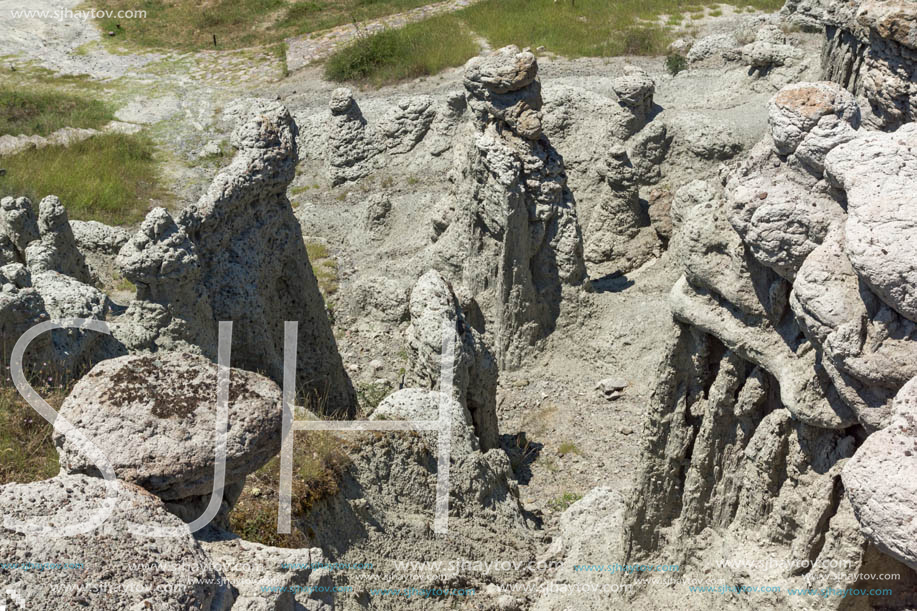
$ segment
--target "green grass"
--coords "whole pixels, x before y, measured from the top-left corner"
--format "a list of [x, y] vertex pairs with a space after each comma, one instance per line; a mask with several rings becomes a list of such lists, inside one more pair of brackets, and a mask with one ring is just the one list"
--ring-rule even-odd
[[57, 195], [67, 208], [71, 219], [96, 220], [112, 224], [129, 224], [141, 220], [149, 207], [151, 198], [161, 197], [162, 191], [158, 184], [153, 142], [143, 135], [103, 134], [66, 147], [57, 146], [31, 150], [2, 159], [2, 165], [6, 172], [0, 179], [0, 196], [27, 196], [35, 202], [50, 194]]
[[104, 32], [112, 31], [116, 35], [112, 37], [104, 36], [105, 41], [126, 42], [140, 47], [176, 49], [185, 51], [214, 48], [213, 39], [215, 35], [218, 49], [232, 49], [280, 43], [287, 37], [309, 33], [345, 24], [372, 19], [404, 11], [429, 3], [428, 0], [213, 0], [203, 3], [193, 0], [100, 0], [91, 4], [95, 9], [110, 10], [146, 10], [146, 18], [124, 19], [99, 19], [98, 26]]
[[290, 534], [278, 534], [277, 529], [280, 460], [277, 456], [255, 473], [248, 476], [242, 496], [230, 514], [231, 530], [247, 540], [278, 547], [295, 548], [308, 547], [308, 540], [304, 533], [295, 526], [297, 517], [307, 514], [316, 503], [339, 492], [340, 476], [350, 463], [342, 440], [331, 432], [296, 432], [293, 449], [293, 478], [291, 506], [294, 526]]
[[[704, 17], [704, 6], [713, 8], [715, 13], [720, 2], [686, 3], [679, 0], [579, 0], [575, 3], [546, 0], [483, 0], [478, 3], [449, 15], [442, 15], [396, 31], [386, 31], [362, 38], [331, 56], [326, 64], [325, 77], [336, 81], [362, 81], [376, 86], [414, 77], [432, 74], [447, 67], [460, 65], [478, 53], [472, 34], [485, 38], [492, 48], [513, 44], [568, 57], [601, 57], [627, 55], [662, 55], [673, 38], [671, 27], [680, 25], [685, 13], [694, 12], [692, 19]], [[779, 0], [736, 0], [733, 4], [739, 7], [751, 6], [765, 11], [776, 11], [784, 4]], [[669, 15], [666, 28], [653, 23], [662, 15]]]
[[564, 511], [574, 503], [582, 498], [582, 495], [576, 493], [568, 492], [560, 496], [553, 499], [548, 502], [549, 507], [555, 511], [560, 512]]
[[33, 135], [46, 136], [63, 127], [90, 128], [100, 128], [112, 119], [113, 115], [109, 107], [101, 101], [82, 96], [45, 89], [12, 88], [3, 84], [0, 88], [0, 135]]
[[360, 38], [332, 55], [325, 64], [325, 75], [330, 81], [365, 81], [376, 85], [434, 74], [448, 67], [459, 66], [479, 52], [479, 47], [460, 18], [451, 13], [432, 17], [424, 21], [407, 25], [398, 29], [388, 29]]
[[[25, 483], [43, 480], [54, 476], [59, 472], [58, 456], [51, 439], [52, 426], [43, 419], [24, 400], [14, 388], [5, 386], [0, 388], [0, 485], [14, 482]], [[59, 390], [45, 391], [40, 393], [53, 408], [58, 408], [63, 400], [65, 393]]]
[[567, 441], [561, 443], [558, 449], [558, 453], [560, 456], [564, 456], [568, 454], [573, 454], [582, 455], [582, 451], [580, 449], [575, 443]]
[[307, 253], [319, 286], [320, 291], [326, 300], [337, 292], [339, 286], [338, 282], [339, 280], [337, 263], [333, 255], [324, 243], [315, 241], [307, 241], [306, 244]]

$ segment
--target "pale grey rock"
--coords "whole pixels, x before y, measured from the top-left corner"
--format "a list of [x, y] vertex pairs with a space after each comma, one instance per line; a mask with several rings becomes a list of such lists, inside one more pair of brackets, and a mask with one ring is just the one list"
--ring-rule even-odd
[[[224, 611], [232, 606], [235, 596], [222, 574], [214, 568], [209, 557], [189, 533], [178, 537], [156, 539], [131, 532], [132, 526], [179, 529], [184, 524], [164, 509], [159, 499], [133, 484], [121, 481], [114, 483], [116, 499], [111, 516], [92, 532], [69, 537], [54, 538], [41, 534], [26, 534], [12, 527], [10, 521], [60, 526], [79, 526], [98, 514], [109, 491], [104, 480], [83, 475], [60, 475], [49, 480], [25, 484], [9, 484], [0, 488], [0, 507], [6, 520], [0, 527], [0, 552], [7, 563], [79, 563], [82, 568], [53, 570], [5, 570], [0, 573], [0, 604], [10, 609], [21, 608], [9, 592], [15, 592], [27, 609], [96, 609], [104, 611], [155, 609]], [[78, 584], [89, 586], [81, 589], [66, 589]], [[160, 588], [169, 583], [173, 588]]]
[[389, 152], [393, 154], [403, 154], [409, 152], [424, 138], [431, 126], [436, 116], [433, 98], [427, 95], [410, 97], [399, 101], [379, 125], [379, 133], [384, 139]]
[[780, 155], [793, 155], [820, 176], [823, 171], [825, 155], [836, 146], [853, 139], [860, 124], [860, 111], [854, 96], [835, 83], [824, 82], [794, 84], [784, 87], [768, 104], [768, 119], [775, 148]]
[[[567, 187], [562, 157], [540, 133], [541, 98], [537, 79], [526, 77], [529, 65], [536, 69], [534, 59], [510, 46], [486, 58], [471, 59], [466, 69], [467, 100], [474, 119], [457, 139], [450, 192], [440, 205], [442, 222], [435, 224], [435, 265], [457, 284], [463, 284], [479, 303], [487, 321], [496, 358], [502, 367], [517, 368], [555, 326], [563, 286], [580, 285], [585, 275], [582, 240], [572, 194]], [[504, 94], [503, 73], [523, 75], [508, 81], [524, 88]], [[498, 82], [498, 90], [489, 89], [490, 81]], [[496, 66], [506, 62], [506, 69]]]
[[895, 415], [889, 426], [869, 436], [843, 468], [843, 480], [845, 489], [863, 534], [886, 554], [917, 570], [917, 517], [914, 512], [917, 504], [917, 479], [911, 476], [917, 469], [917, 377], [902, 388], [894, 402]]
[[838, 396], [822, 367], [817, 367], [815, 351], [805, 344], [791, 347], [776, 329], [766, 322], [754, 317], [750, 320], [744, 320], [745, 316], [713, 298], [694, 289], [682, 277], [671, 290], [670, 299], [674, 317], [718, 338], [722, 343], [742, 358], [759, 366], [775, 377], [779, 382], [781, 403], [799, 420], [812, 426], [829, 429], [842, 429], [856, 422], [855, 414]]
[[612, 81], [612, 88], [618, 99], [618, 103], [632, 114], [636, 121], [636, 129], [642, 127], [646, 122], [653, 108], [653, 98], [655, 91], [655, 83], [649, 75], [641, 69], [634, 66], [625, 66], [623, 75], [616, 78]]
[[530, 51], [520, 51], [516, 46], [508, 46], [488, 55], [474, 57], [466, 63], [463, 83], [468, 93], [467, 99], [469, 107], [480, 123], [495, 121], [502, 123], [519, 136], [527, 140], [538, 140], [542, 135], [541, 115], [540, 111], [542, 106], [541, 85], [537, 77], [537, 61]]
[[825, 78], [839, 83], [857, 96], [864, 111], [864, 123], [872, 128], [892, 130], [915, 119], [917, 89], [909, 69], [916, 47], [913, 31], [914, 10], [910, 3], [900, 0], [894, 1], [864, 0], [859, 2], [835, 3], [813, 0], [805, 1], [822, 8], [813, 12], [826, 30], [826, 40], [822, 53], [822, 65]]
[[77, 246], [81, 251], [105, 255], [117, 255], [119, 251], [130, 238], [130, 233], [123, 228], [104, 224], [97, 221], [70, 221], [71, 229]]
[[[103, 361], [80, 379], [59, 410], [62, 417], [83, 430], [105, 454], [119, 478], [138, 484], [166, 501], [174, 501], [211, 493], [214, 475], [217, 411], [217, 366], [205, 358], [185, 353], [161, 353], [153, 355], [133, 355]], [[280, 389], [274, 382], [257, 374], [233, 368], [230, 372], [228, 424], [226, 443], [226, 483], [239, 482], [279, 452], [282, 411]], [[97, 475], [97, 468], [85, 453], [69, 439], [54, 433], [63, 472]]]
[[825, 366], [842, 398], [857, 414], [859, 420], [871, 432], [886, 426], [891, 414], [891, 402], [900, 387], [917, 374], [917, 325], [891, 310], [860, 282], [844, 251], [844, 228], [838, 225], [827, 236], [824, 243], [813, 251], [799, 271], [790, 299], [790, 304], [802, 329], [825, 354]]
[[[432, 391], [416, 388], [403, 388], [383, 399], [370, 416], [370, 420], [403, 421], [434, 421], [439, 420], [441, 408], [447, 410], [451, 421], [451, 451], [456, 458], [467, 456], [471, 453], [480, 451], [480, 446], [473, 424], [471, 415], [466, 408], [453, 397], [438, 391]], [[418, 433], [432, 449], [436, 447], [439, 433], [423, 431]]]
[[846, 226], [845, 251], [858, 274], [882, 300], [908, 319], [917, 322], [917, 242], [913, 239], [917, 228], [917, 209], [913, 204], [913, 193], [917, 180], [917, 155], [913, 152], [917, 141], [917, 125], [909, 124], [890, 134], [871, 133], [833, 149], [826, 160], [826, 170], [831, 181], [845, 190], [849, 217]]
[[724, 33], [722, 34], [713, 34], [699, 39], [692, 44], [685, 57], [689, 63], [695, 63], [716, 55], [720, 54], [724, 51], [734, 49], [740, 45], [732, 33]]
[[757, 261], [791, 281], [804, 260], [823, 240], [832, 224], [845, 218], [844, 210], [832, 196], [828, 184], [819, 180], [808, 172], [800, 171], [782, 161], [767, 139], [757, 144], [746, 158], [728, 175], [725, 191], [729, 221], [742, 238]]
[[355, 312], [358, 316], [368, 316], [376, 320], [392, 323], [400, 323], [409, 319], [409, 311], [408, 306], [409, 292], [408, 287], [398, 280], [383, 276], [363, 276], [355, 281], [352, 289]]
[[444, 329], [448, 329], [453, 354], [452, 373], [453, 386], [451, 393], [469, 414], [483, 451], [499, 447], [499, 435], [496, 411], [496, 391], [498, 372], [496, 362], [482, 335], [466, 321], [452, 288], [440, 273], [432, 270], [422, 275], [412, 290], [410, 300], [411, 324], [405, 333], [413, 371], [417, 379], [435, 388], [439, 385], [444, 365], [443, 360]]
[[333, 586], [332, 571], [324, 565], [331, 563], [319, 548], [289, 549], [268, 546], [244, 540], [229, 532], [209, 527], [194, 536], [214, 565], [220, 566], [225, 579], [239, 592], [231, 609], [245, 611], [331, 611], [334, 607], [333, 595], [329, 590]]
[[164, 209], [152, 210], [136, 235], [122, 249], [117, 260], [123, 275], [138, 286], [138, 300], [145, 303], [130, 307], [118, 336], [132, 350], [174, 349], [196, 351], [215, 360], [217, 322], [233, 320], [233, 366], [264, 372], [277, 382], [282, 381], [284, 322], [298, 321], [297, 389], [317, 396], [334, 412], [353, 414], [356, 404], [355, 394], [341, 362], [321, 295], [309, 261], [299, 224], [285, 193], [294, 176], [298, 157], [295, 140], [297, 129], [288, 111], [278, 102], [258, 100], [251, 102], [231, 138], [237, 153], [231, 163], [220, 171], [199, 201], [183, 209], [174, 220]]
[[[561, 563], [539, 594], [532, 608], [536, 611], [562, 611], [572, 608], [596, 611], [617, 607], [623, 603], [623, 597], [601, 586], [615, 584], [621, 575], [610, 575], [601, 571], [590, 572], [577, 570], [577, 565], [597, 563], [611, 565], [624, 559], [614, 555], [620, 548], [620, 534], [624, 524], [624, 517], [627, 501], [625, 493], [605, 487], [598, 487], [591, 490], [562, 513], [559, 520], [559, 531], [552, 543], [552, 557], [540, 559], [546, 562], [557, 562]], [[582, 592], [583, 587], [596, 587], [596, 592], [584, 597]]]
[[786, 44], [777, 44], [763, 40], [757, 40], [742, 47], [738, 51], [738, 56], [741, 61], [755, 71], [766, 72], [773, 68], [782, 66], [802, 59], [804, 54], [801, 50]]
[[363, 228], [374, 238], [382, 237], [388, 227], [388, 219], [392, 209], [391, 199], [385, 193], [372, 193], [367, 199], [366, 208], [363, 219]]
[[367, 123], [351, 91], [346, 88], [339, 88], [333, 91], [330, 103], [331, 114], [327, 131], [327, 161], [329, 178], [333, 186], [357, 180], [366, 176], [373, 170], [370, 160], [380, 152], [380, 142]]
[[647, 262], [660, 250], [658, 239], [647, 214], [641, 207], [636, 180], [636, 172], [623, 146], [609, 146], [604, 168], [599, 171], [604, 172], [607, 189], [592, 211], [585, 233], [584, 258], [593, 277], [600, 277], [614, 273], [626, 273]]

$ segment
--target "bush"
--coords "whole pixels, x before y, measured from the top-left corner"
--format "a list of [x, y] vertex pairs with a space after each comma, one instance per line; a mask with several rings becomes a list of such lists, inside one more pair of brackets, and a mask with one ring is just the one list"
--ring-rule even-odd
[[397, 29], [388, 29], [362, 37], [332, 55], [327, 61], [325, 67], [325, 77], [334, 81], [366, 81], [376, 85], [434, 74], [446, 68], [461, 65], [470, 58], [478, 54], [479, 48], [461, 21], [454, 14], [444, 14]]
[[684, 56], [676, 54], [669, 54], [666, 58], [666, 67], [669, 73], [674, 76], [687, 68], [687, 61]]

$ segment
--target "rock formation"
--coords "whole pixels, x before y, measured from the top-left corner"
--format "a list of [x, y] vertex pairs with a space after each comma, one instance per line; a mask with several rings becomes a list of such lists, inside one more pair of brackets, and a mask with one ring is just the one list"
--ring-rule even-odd
[[452, 376], [455, 394], [461, 406], [469, 411], [476, 434], [484, 451], [498, 447], [498, 431], [496, 407], [497, 365], [480, 332], [474, 329], [466, 319], [450, 286], [438, 272], [430, 271], [423, 275], [415, 285], [410, 298], [411, 325], [407, 331], [407, 341], [416, 378], [429, 385], [438, 386], [443, 366], [444, 323], [450, 331], [453, 355]]
[[542, 134], [541, 115], [542, 99], [535, 58], [532, 54], [509, 46], [489, 56], [474, 58], [466, 64], [464, 81], [468, 106], [473, 118], [457, 146], [452, 193], [443, 204], [435, 228], [440, 269], [469, 289], [485, 313], [498, 362], [503, 367], [516, 368], [537, 343], [553, 330], [559, 311], [562, 288], [580, 283], [585, 277], [582, 240], [573, 198], [567, 186], [562, 159]]
[[115, 482], [115, 506], [110, 516], [96, 531], [69, 537], [48, 537], [46, 533], [34, 534], [17, 527], [12, 523], [54, 524], [59, 528], [84, 524], [97, 515], [108, 492], [104, 480], [83, 475], [61, 475], [50, 480], [26, 484], [10, 484], [0, 488], [0, 504], [5, 520], [0, 529], [0, 550], [6, 562], [17, 564], [40, 563], [59, 564], [63, 568], [35, 569], [4, 569], [0, 574], [0, 605], [9, 608], [46, 609], [52, 600], [55, 609], [91, 608], [106, 611], [149, 608], [221, 611], [231, 608], [235, 599], [233, 589], [190, 533], [180, 537], [155, 539], [133, 533], [132, 525], [157, 525], [169, 528], [181, 527], [181, 521], [166, 511], [158, 499], [134, 484]]
[[805, 3], [805, 11], [800, 11], [825, 28], [826, 42], [823, 48], [822, 63], [825, 78], [836, 82], [847, 88], [861, 100], [865, 123], [870, 127], [892, 130], [917, 118], [914, 101], [917, 96], [917, 87], [913, 75], [913, 59], [917, 44], [913, 31], [913, 9], [906, 1], [858, 0], [858, 1], [829, 3], [815, 2]]
[[[743, 578], [737, 569], [713, 563], [713, 558], [764, 557], [766, 548], [791, 561], [775, 572], [755, 567], [755, 580], [777, 575], [787, 584], [819, 583], [820, 587], [866, 587], [863, 580], [847, 579], [851, 573], [902, 572], [892, 595], [869, 597], [869, 605], [897, 608], [911, 604], [906, 584], [917, 583], [917, 575], [899, 563], [914, 566], [913, 536], [907, 517], [917, 493], [879, 474], [902, 473], [911, 467], [914, 441], [908, 380], [914, 376], [915, 333], [909, 304], [914, 254], [909, 244], [916, 216], [902, 195], [917, 186], [911, 169], [916, 132], [906, 125], [893, 134], [864, 130], [854, 97], [834, 82], [793, 84], [781, 90], [769, 104], [770, 133], [741, 161], [723, 171], [722, 186], [696, 180], [680, 189], [672, 202], [673, 248], [683, 261], [685, 272], [670, 294], [676, 332], [659, 372], [643, 441], [641, 470], [625, 517], [624, 556], [627, 562], [664, 561], [709, 567], [727, 584]], [[797, 603], [784, 594], [767, 603], [779, 608]], [[842, 608], [842, 602], [825, 598], [818, 608]], [[846, 562], [846, 571], [831, 573], [825, 566]]]
[[[60, 409], [61, 416], [85, 431], [107, 458], [118, 478], [141, 486], [163, 499], [170, 510], [189, 522], [199, 517], [209, 500], [213, 488], [218, 416], [217, 397], [217, 366], [204, 357], [186, 353], [160, 352], [146, 355], [132, 355], [103, 361], [81, 378]], [[230, 369], [224, 503], [223, 515], [227, 515], [241, 490], [246, 475], [255, 471], [279, 452], [282, 411], [279, 386], [267, 378], [244, 370]], [[99, 475], [97, 467], [73, 439], [54, 433], [63, 472]]]
[[[39, 322], [51, 319], [82, 318], [105, 319], [111, 306], [108, 296], [94, 286], [96, 279], [78, 246], [65, 209], [57, 197], [48, 196], [40, 202], [37, 214], [28, 198], [4, 198], [0, 203], [0, 281], [0, 326], [2, 341], [0, 348], [4, 362], [8, 362], [14, 344], [24, 332]], [[26, 369], [51, 371], [65, 378], [79, 374], [82, 368], [98, 359], [97, 351], [106, 343], [98, 333], [73, 329], [56, 331], [37, 337], [26, 354]]]
[[218, 321], [233, 321], [233, 366], [263, 372], [279, 383], [282, 379], [284, 321], [299, 321], [297, 387], [331, 412], [346, 415], [355, 411], [355, 394], [343, 368], [300, 230], [285, 192], [299, 160], [295, 141], [298, 129], [286, 109], [278, 103], [255, 101], [233, 134], [233, 145], [239, 150], [232, 163], [218, 174], [203, 197], [173, 218], [164, 208], [151, 211], [136, 234], [121, 249], [117, 261], [123, 275], [138, 286], [137, 299], [131, 303], [115, 335], [131, 350], [195, 350], [212, 359], [216, 356], [216, 330]]

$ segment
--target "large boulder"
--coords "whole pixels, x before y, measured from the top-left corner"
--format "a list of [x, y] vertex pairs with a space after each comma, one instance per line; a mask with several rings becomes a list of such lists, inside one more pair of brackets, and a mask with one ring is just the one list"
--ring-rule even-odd
[[831, 150], [826, 160], [826, 171], [830, 180], [846, 192], [849, 217], [846, 226], [845, 250], [858, 274], [882, 300], [908, 319], [917, 322], [917, 239], [917, 208], [914, 204], [914, 186], [917, 181], [917, 125], [909, 124], [890, 134], [871, 132]]
[[843, 482], [863, 534], [885, 553], [917, 570], [917, 478], [913, 477], [917, 470], [917, 377], [902, 388], [894, 402], [895, 413], [891, 424], [886, 428], [869, 436], [843, 470]]
[[[90, 609], [104, 611], [155, 609], [189, 611], [222, 611], [232, 607], [235, 596], [222, 574], [213, 567], [210, 559], [189, 532], [176, 537], [154, 538], [139, 533], [142, 527], [159, 527], [180, 530], [185, 524], [164, 509], [159, 499], [135, 485], [121, 481], [114, 482], [115, 501], [110, 516], [96, 530], [60, 538], [61, 529], [87, 524], [104, 508], [109, 491], [104, 480], [83, 475], [62, 475], [48, 480], [25, 484], [9, 484], [0, 488], [0, 509], [5, 519], [0, 526], [0, 554], [5, 562], [19, 567], [0, 569], [0, 607], [11, 609]], [[40, 528], [36, 533], [16, 524], [37, 524]]]
[[[186, 353], [164, 353], [131, 355], [101, 362], [80, 380], [60, 408], [61, 416], [83, 430], [108, 459], [118, 478], [140, 485], [164, 500], [180, 505], [193, 497], [209, 496], [213, 487], [217, 437], [217, 366], [203, 357]], [[259, 468], [279, 452], [282, 415], [280, 390], [274, 382], [258, 374], [231, 368], [230, 373], [225, 483], [227, 487], [244, 481], [245, 476]], [[63, 472], [98, 475], [98, 469], [79, 445], [70, 438], [54, 433]]]

